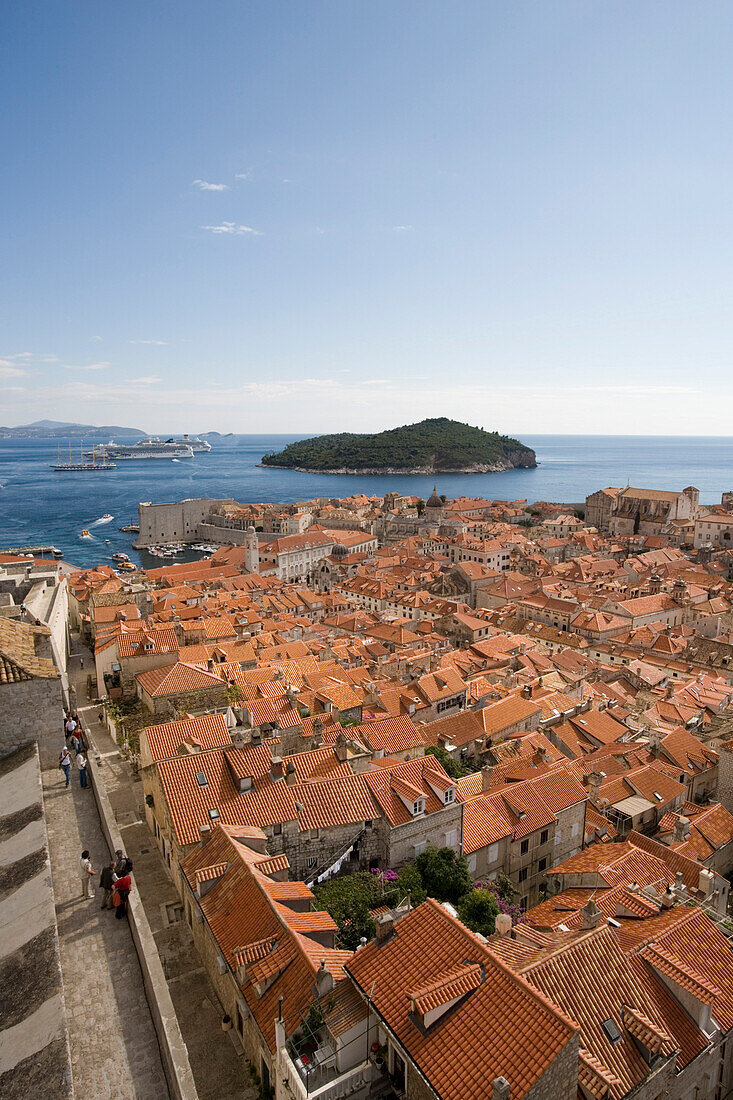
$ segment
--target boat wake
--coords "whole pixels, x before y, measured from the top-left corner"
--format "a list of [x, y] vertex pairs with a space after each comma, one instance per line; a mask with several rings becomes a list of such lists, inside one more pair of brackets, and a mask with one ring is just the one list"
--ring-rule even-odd
[[93, 522], [90, 526], [95, 527], [107, 524], [113, 521], [114, 518], [115, 517], [109, 514], [105, 514]]

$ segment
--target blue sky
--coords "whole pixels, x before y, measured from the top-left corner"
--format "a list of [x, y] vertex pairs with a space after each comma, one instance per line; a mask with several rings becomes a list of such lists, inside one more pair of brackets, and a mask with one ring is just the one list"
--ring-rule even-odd
[[373, 430], [444, 414], [512, 433], [731, 434], [733, 134], [732, 8], [730, 3], [446, 0], [221, 0], [111, 4], [25, 0], [5, 7], [0, 48], [0, 189], [3, 253], [0, 269], [0, 422], [14, 424], [42, 417], [129, 424], [149, 430], [298, 431]]

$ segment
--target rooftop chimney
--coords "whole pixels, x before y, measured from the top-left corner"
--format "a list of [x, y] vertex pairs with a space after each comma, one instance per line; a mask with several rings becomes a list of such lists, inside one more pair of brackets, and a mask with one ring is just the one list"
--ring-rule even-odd
[[279, 756], [273, 756], [271, 759], [271, 763], [270, 774], [272, 779], [276, 781], [282, 778], [284, 774], [284, 766], [282, 758]]
[[287, 785], [295, 785], [297, 778], [295, 766], [292, 761], [288, 761], [285, 770], [285, 777]]
[[319, 968], [315, 976], [315, 987], [319, 998], [332, 991], [335, 983], [332, 975], [325, 965], [325, 959], [321, 959]]
[[395, 926], [394, 918], [391, 912], [380, 915], [377, 919], [376, 926], [376, 941], [378, 945], [386, 942], [393, 935]]
[[203, 847], [207, 844], [211, 837], [211, 828], [210, 824], [204, 824], [199, 827], [200, 839], [200, 847]]
[[510, 1083], [502, 1076], [497, 1078], [493, 1081], [492, 1092], [492, 1100], [510, 1100]]
[[588, 902], [580, 909], [583, 930], [589, 930], [597, 928], [602, 912], [591, 897]]
[[690, 831], [690, 820], [681, 814], [675, 822], [674, 831], [674, 838], [675, 842], [682, 842], [689, 839]]
[[491, 789], [491, 778], [493, 771], [493, 765], [486, 765], [481, 769], [482, 789], [483, 791], [487, 791]]
[[501, 913], [496, 917], [495, 926], [495, 931], [497, 935], [504, 936], [510, 933], [512, 926], [512, 919], [510, 915], [505, 913]]

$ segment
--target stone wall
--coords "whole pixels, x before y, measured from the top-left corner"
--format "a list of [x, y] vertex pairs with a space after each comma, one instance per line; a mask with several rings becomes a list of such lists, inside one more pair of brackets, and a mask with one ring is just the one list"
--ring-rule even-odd
[[[525, 1100], [575, 1100], [579, 1094], [578, 1083], [578, 1063], [579, 1037], [576, 1032], [544, 1073], [525, 1095]], [[531, 1038], [526, 1035], [526, 1041], [531, 1044]]]
[[140, 503], [138, 508], [139, 532], [135, 544], [136, 548], [142, 548], [170, 542], [192, 542], [201, 537], [199, 529], [212, 510], [227, 503], [234, 504], [232, 500], [209, 498], [198, 498], [172, 503], [153, 504], [149, 502]]
[[38, 741], [42, 769], [57, 766], [59, 753], [64, 741], [63, 727], [64, 707], [61, 679], [34, 679], [17, 683], [3, 684], [0, 688], [0, 757], [32, 741]]
[[[387, 867], [395, 867], [415, 858], [415, 846], [422, 844], [439, 848], [450, 847], [460, 855], [462, 851], [462, 839], [463, 803], [455, 803], [442, 810], [418, 817], [400, 826], [392, 827], [385, 821], [380, 822], [380, 830], [385, 838], [385, 859]], [[455, 834], [454, 843], [448, 843], [450, 834]]]
[[721, 745], [718, 769], [718, 788], [717, 792], [719, 800], [722, 804], [729, 812], [733, 812], [733, 749]]

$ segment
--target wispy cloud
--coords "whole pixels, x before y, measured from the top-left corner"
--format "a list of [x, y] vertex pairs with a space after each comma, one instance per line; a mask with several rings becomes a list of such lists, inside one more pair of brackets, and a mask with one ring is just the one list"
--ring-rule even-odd
[[224, 221], [217, 225], [203, 225], [201, 228], [218, 235], [224, 234], [233, 235], [250, 235], [257, 236], [262, 235], [261, 232], [251, 227], [228, 221]]
[[145, 385], [152, 385], [160, 382], [163, 380], [160, 376], [151, 375], [147, 376], [142, 376], [130, 379], [131, 383], [137, 383]]
[[93, 362], [95, 363], [81, 365], [75, 364], [64, 364], [64, 369], [69, 370], [92, 371], [99, 371], [109, 368], [112, 364], [108, 361]]
[[251, 182], [254, 177], [254, 172], [252, 168], [248, 168], [242, 172], [235, 175], [235, 179], [247, 182]]
[[212, 191], [219, 192], [229, 190], [229, 186], [222, 183], [213, 183], [201, 179], [197, 179], [192, 182], [192, 186], [196, 187], [202, 191]]
[[167, 342], [165, 341], [153, 339], [138, 339], [134, 340], [130, 340], [129, 343], [135, 345], [144, 345], [163, 346], [167, 346]]
[[403, 225], [396, 225], [392, 227], [392, 231], [401, 233], [406, 232], [413, 232], [415, 227], [409, 224]]
[[103, 342], [103, 338], [98, 335], [94, 335], [89, 338], [89, 342]]
[[26, 370], [17, 366], [5, 359], [0, 359], [0, 378], [13, 378], [22, 377], [28, 374]]

